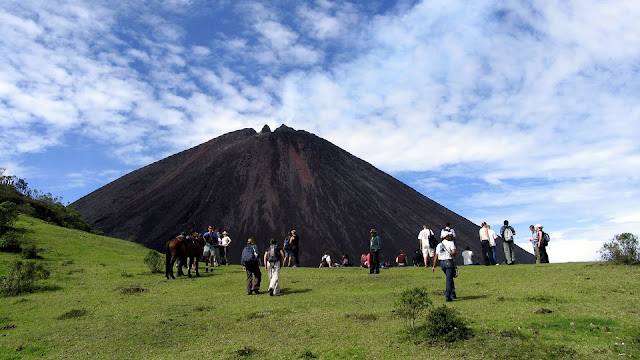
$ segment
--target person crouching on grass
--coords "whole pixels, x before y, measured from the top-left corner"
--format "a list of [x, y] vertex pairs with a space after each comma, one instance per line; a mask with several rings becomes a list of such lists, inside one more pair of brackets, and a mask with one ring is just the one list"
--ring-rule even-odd
[[437, 245], [433, 262], [432, 272], [435, 273], [436, 269], [436, 264], [439, 259], [440, 265], [446, 276], [446, 284], [445, 297], [447, 302], [451, 302], [456, 298], [456, 294], [454, 280], [454, 256], [456, 253], [456, 247], [450, 232], [443, 230], [441, 234], [442, 242]]

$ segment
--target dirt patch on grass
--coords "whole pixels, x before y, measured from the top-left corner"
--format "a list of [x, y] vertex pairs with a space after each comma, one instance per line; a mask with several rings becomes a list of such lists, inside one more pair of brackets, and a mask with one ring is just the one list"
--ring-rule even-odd
[[83, 309], [73, 309], [61, 315], [56, 318], [58, 320], [62, 320], [75, 318], [79, 318], [86, 315], [87, 311]]
[[124, 294], [136, 294], [145, 292], [147, 290], [141, 287], [124, 287], [126, 288], [122, 288], [121, 291]]

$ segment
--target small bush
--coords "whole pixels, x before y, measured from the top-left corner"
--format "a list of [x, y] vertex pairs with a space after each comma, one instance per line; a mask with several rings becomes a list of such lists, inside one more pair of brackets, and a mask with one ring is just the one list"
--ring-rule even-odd
[[442, 305], [429, 313], [427, 317], [427, 323], [426, 332], [429, 337], [434, 340], [442, 340], [447, 342], [451, 342], [468, 339], [471, 335], [471, 331], [467, 326], [462, 318], [458, 315], [454, 309]]
[[149, 250], [148, 254], [147, 255], [144, 260], [144, 263], [148, 266], [152, 273], [159, 273], [163, 272], [163, 264], [162, 257], [157, 251], [153, 250]]
[[599, 251], [601, 255], [602, 260], [611, 262], [617, 264], [633, 264], [640, 263], [640, 255], [638, 237], [630, 233], [623, 233], [614, 236], [610, 243], [605, 243]]
[[403, 291], [398, 300], [396, 301], [397, 315], [405, 321], [405, 325], [410, 332], [414, 331], [415, 329], [417, 319], [421, 317], [432, 303], [428, 296], [428, 292], [426, 287], [417, 287]]
[[38, 253], [40, 249], [34, 244], [29, 244], [23, 248], [21, 254], [23, 258], [28, 259], [40, 259], [42, 258]]
[[15, 253], [20, 253], [22, 250], [22, 238], [16, 232], [10, 231], [0, 237], [0, 251], [4, 252]]
[[46, 270], [42, 264], [30, 261], [24, 262], [20, 260], [15, 260], [9, 267], [8, 277], [2, 278], [0, 285], [0, 292], [6, 296], [11, 296], [29, 292], [33, 292], [35, 281], [48, 278], [50, 274], [48, 270]]

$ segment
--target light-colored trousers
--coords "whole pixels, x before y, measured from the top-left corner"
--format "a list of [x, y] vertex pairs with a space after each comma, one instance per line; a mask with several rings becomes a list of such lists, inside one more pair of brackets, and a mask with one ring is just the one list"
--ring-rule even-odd
[[515, 255], [514, 242], [510, 242], [504, 241], [503, 244], [503, 248], [505, 255], [507, 265], [508, 264], [515, 262]]
[[267, 269], [270, 282], [269, 288], [273, 290], [274, 294], [279, 294], [280, 292], [279, 279], [280, 265], [281, 266], [279, 261], [273, 263], [271, 262], [267, 262]]

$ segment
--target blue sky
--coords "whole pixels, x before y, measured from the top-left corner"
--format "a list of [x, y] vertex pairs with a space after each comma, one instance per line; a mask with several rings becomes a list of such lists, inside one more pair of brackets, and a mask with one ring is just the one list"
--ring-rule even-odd
[[601, 244], [621, 232], [640, 233], [640, 144], [640, 5], [634, 1], [376, 1], [215, 1], [177, 0], [138, 2], [86, 1], [4, 1], [0, 2], [0, 132], [0, 165], [10, 174], [26, 178], [30, 187], [73, 201], [135, 169], [233, 130], [250, 127], [260, 130], [265, 123], [273, 129], [282, 124], [315, 133], [394, 176], [434, 200], [477, 223], [485, 221], [498, 228], [506, 218], [516, 226], [516, 241], [529, 251], [527, 225], [541, 223], [553, 238], [549, 250], [551, 262], [595, 260]]

